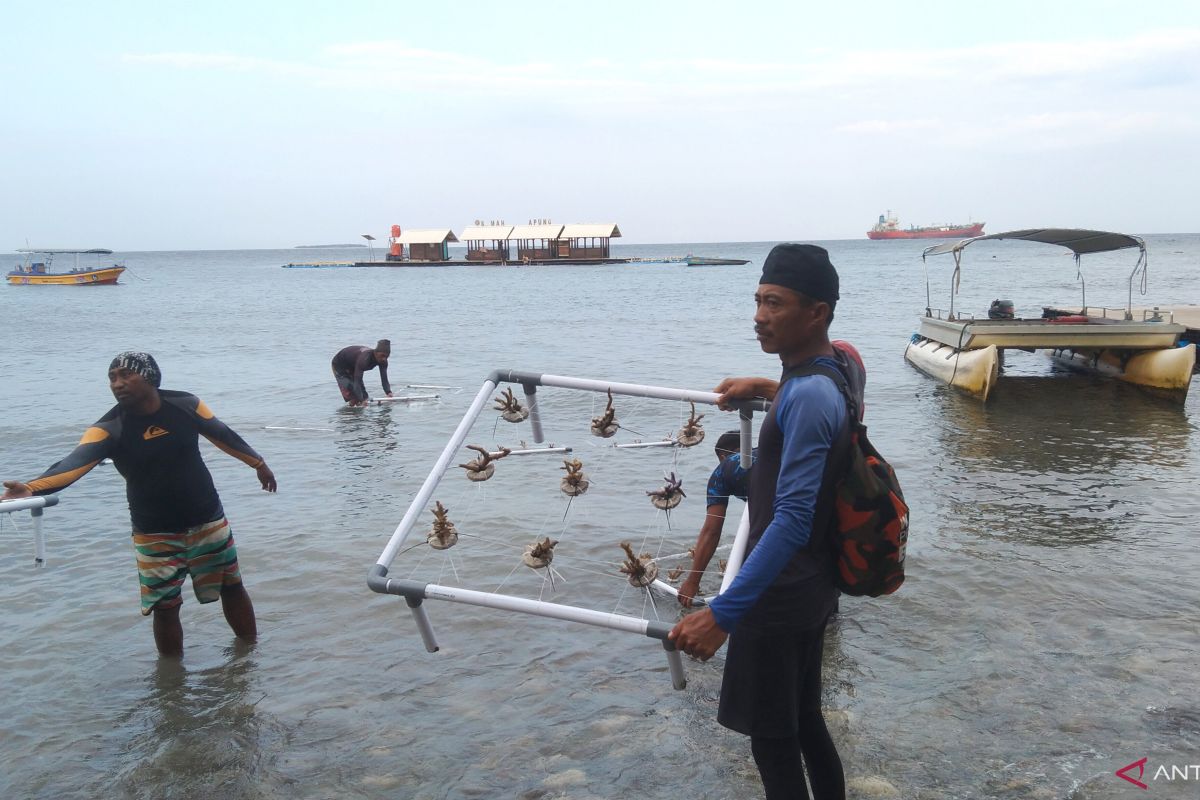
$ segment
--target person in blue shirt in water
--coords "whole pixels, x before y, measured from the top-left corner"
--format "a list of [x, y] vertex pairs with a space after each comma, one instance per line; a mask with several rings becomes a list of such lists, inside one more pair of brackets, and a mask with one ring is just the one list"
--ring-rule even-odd
[[678, 649], [706, 661], [729, 639], [718, 714], [719, 724], [750, 737], [752, 753], [761, 776], [767, 800], [808, 797], [805, 774], [817, 800], [841, 800], [846, 795], [841, 760], [821, 713], [821, 664], [825, 627], [838, 602], [834, 558], [826, 536], [832, 517], [832, 489], [823, 478], [835, 444], [848, 422], [847, 404], [833, 380], [821, 374], [792, 377], [788, 370], [816, 363], [847, 370], [847, 358], [839, 356], [827, 334], [839, 295], [839, 277], [825, 250], [812, 244], [778, 244], [766, 258], [755, 298], [754, 326], [762, 351], [779, 355], [784, 373], [779, 383], [761, 378], [728, 378], [716, 388], [722, 402], [758, 396], [773, 397], [773, 403], [763, 422], [750, 481], [750, 526], [747, 558], [730, 586], [701, 610], [684, 617], [668, 635]]
[[700, 580], [720, 541], [730, 498], [734, 496], [746, 501], [750, 471], [742, 466], [739, 452], [740, 436], [739, 431], [730, 431], [721, 435], [716, 442], [715, 449], [718, 464], [709, 478], [706, 495], [706, 517], [692, 551], [693, 558], [692, 567], [678, 590], [678, 600], [683, 607], [690, 608], [699, 590]]

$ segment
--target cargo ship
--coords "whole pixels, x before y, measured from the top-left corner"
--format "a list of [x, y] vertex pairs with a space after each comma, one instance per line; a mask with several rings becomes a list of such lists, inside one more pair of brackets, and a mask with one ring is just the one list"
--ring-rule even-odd
[[958, 238], [974, 237], [982, 234], [985, 223], [951, 224], [922, 227], [910, 226], [906, 229], [900, 228], [897, 218], [888, 213], [880, 216], [878, 222], [866, 234], [872, 240], [895, 239]]

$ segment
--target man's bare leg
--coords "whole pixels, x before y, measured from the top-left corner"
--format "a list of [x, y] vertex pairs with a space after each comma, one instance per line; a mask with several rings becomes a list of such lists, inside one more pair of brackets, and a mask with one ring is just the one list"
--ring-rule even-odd
[[252, 603], [242, 583], [223, 586], [220, 594], [223, 613], [231, 629], [237, 637], [253, 642], [257, 636], [256, 620]]
[[177, 605], [169, 608], [155, 607], [153, 611], [153, 632], [156, 646], [161, 656], [179, 658], [183, 656], [183, 632], [179, 614], [181, 606]]

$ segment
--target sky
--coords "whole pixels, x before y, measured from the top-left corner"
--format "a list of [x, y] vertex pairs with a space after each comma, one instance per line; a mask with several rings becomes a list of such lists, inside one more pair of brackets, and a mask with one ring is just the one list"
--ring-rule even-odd
[[854, 2], [815, 8], [796, 2], [441, 2], [126, 2], [17, 4], [7, 8], [0, 133], [0, 251], [30, 246], [160, 250], [266, 248], [385, 239], [391, 226], [461, 230], [475, 220], [617, 223], [626, 243], [853, 239], [889, 210], [905, 225], [985, 220], [988, 231], [1047, 226], [1100, 228], [1139, 233], [1200, 232], [1200, 2]]

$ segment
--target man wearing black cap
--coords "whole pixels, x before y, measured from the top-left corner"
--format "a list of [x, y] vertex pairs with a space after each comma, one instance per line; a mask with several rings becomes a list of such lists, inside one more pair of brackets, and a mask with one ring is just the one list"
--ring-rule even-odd
[[211, 476], [199, 453], [198, 438], [201, 434], [220, 449], [254, 468], [264, 491], [276, 492], [277, 481], [263, 459], [235, 432], [215, 417], [202, 400], [188, 393], [160, 389], [161, 373], [155, 359], [146, 352], [120, 353], [109, 366], [108, 379], [117, 404], [87, 430], [75, 450], [31, 482], [4, 481], [3, 500], [57, 492], [75, 482], [105, 458], [110, 458], [126, 481], [139, 572], [142, 614], [152, 615], [156, 646], [163, 656], [182, 656], [183, 634], [179, 616], [184, 578], [191, 574], [194, 593], [201, 604], [220, 599], [227, 622], [237, 637], [251, 641], [258, 635], [253, 607], [242, 583], [234, 541]]
[[389, 339], [380, 339], [373, 349], [366, 346], [349, 346], [339, 351], [332, 360], [332, 369], [343, 398], [352, 406], [364, 406], [369, 399], [363, 380], [364, 373], [378, 366], [383, 389], [388, 398], [392, 396], [387, 370], [391, 347]]
[[752, 752], [761, 775], [767, 799], [808, 797], [804, 773], [816, 799], [844, 798], [844, 777], [840, 758], [821, 714], [821, 663], [824, 630], [837, 601], [835, 566], [825, 533], [832, 520], [832, 489], [823, 479], [835, 445], [848, 424], [848, 407], [836, 384], [825, 374], [794, 375], [795, 370], [819, 364], [846, 371], [845, 359], [838, 356], [827, 334], [839, 294], [839, 278], [824, 249], [809, 244], [780, 244], [767, 255], [756, 295], [755, 329], [762, 351], [779, 355], [784, 370], [780, 382], [742, 377], [724, 381], [717, 389], [724, 401], [774, 393], [774, 401], [761, 427], [757, 455], [750, 477], [750, 532], [747, 558], [730, 586], [703, 610], [684, 617], [669, 634], [679, 649], [706, 660], [729, 638], [718, 716], [720, 724], [751, 737]]

